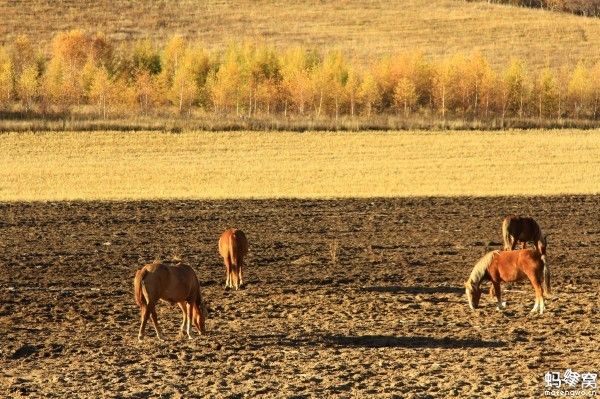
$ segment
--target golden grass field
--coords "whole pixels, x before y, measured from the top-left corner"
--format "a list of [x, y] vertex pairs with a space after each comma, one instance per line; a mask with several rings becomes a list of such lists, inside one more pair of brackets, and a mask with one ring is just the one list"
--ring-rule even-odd
[[351, 57], [367, 60], [387, 54], [418, 49], [433, 57], [462, 52], [480, 51], [497, 66], [503, 65], [512, 57], [517, 57], [536, 67], [549, 63], [554, 66], [573, 65], [581, 58], [594, 62], [600, 58], [600, 19], [580, 17], [564, 13], [458, 0], [409, 0], [393, 2], [348, 0], [341, 2], [300, 1], [290, 2], [280, 0], [264, 1], [241, 0], [236, 2], [218, 1], [110, 1], [75, 0], [51, 1], [24, 0], [20, 1], [0, 1], [0, 42], [9, 43], [19, 34], [26, 34], [42, 45], [47, 44], [56, 32], [77, 28], [94, 32], [100, 29], [117, 42], [146, 38], [162, 43], [172, 34], [181, 34], [210, 48], [223, 48], [230, 40], [257, 39], [282, 47], [298, 44], [326, 50], [331, 48], [340, 49]]
[[0, 135], [0, 201], [168, 199], [388, 197], [403, 196], [461, 196], [597, 194], [600, 186], [600, 131], [563, 130], [559, 131], [447, 132], [345, 132], [341, 133], [193, 132], [178, 134], [150, 132], [130, 132], [11, 133]]

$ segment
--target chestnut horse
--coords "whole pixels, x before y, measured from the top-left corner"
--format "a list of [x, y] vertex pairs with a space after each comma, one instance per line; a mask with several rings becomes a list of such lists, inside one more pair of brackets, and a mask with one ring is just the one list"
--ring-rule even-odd
[[168, 266], [156, 261], [144, 266], [136, 272], [134, 280], [134, 289], [135, 299], [141, 311], [141, 323], [137, 339], [142, 340], [149, 315], [154, 325], [158, 338], [163, 341], [163, 336], [158, 323], [155, 307], [159, 299], [178, 304], [183, 314], [183, 319], [180, 329], [180, 337], [186, 332], [191, 340], [191, 323], [193, 322], [200, 334], [205, 333], [205, 321], [207, 314], [207, 310], [202, 298], [196, 273], [190, 266], [180, 263], [173, 266]]
[[243, 284], [243, 278], [242, 271], [244, 263], [243, 260], [248, 251], [248, 243], [245, 234], [240, 230], [234, 228], [230, 228], [221, 234], [218, 245], [220, 254], [224, 261], [226, 277], [225, 288], [235, 288], [237, 291]]
[[499, 310], [505, 307], [501, 299], [500, 283], [518, 281], [528, 278], [535, 291], [535, 304], [530, 313], [538, 311], [541, 315], [545, 310], [544, 296], [551, 294], [550, 281], [550, 272], [544, 256], [532, 248], [512, 251], [492, 251], [483, 256], [476, 264], [465, 284], [467, 298], [471, 309], [478, 308], [482, 290], [480, 286], [483, 280], [490, 280], [493, 286], [489, 293], [496, 295]]
[[504, 250], [514, 250], [519, 242], [523, 243], [521, 248], [525, 249], [527, 242], [532, 241], [540, 254], [545, 255], [547, 242], [545, 235], [538, 224], [533, 218], [512, 215], [508, 215], [503, 221], [502, 226], [502, 233], [504, 244]]

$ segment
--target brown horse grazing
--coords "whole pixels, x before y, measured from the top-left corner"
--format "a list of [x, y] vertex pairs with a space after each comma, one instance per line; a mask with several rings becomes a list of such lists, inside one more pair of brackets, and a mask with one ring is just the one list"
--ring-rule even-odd
[[226, 271], [226, 279], [225, 288], [235, 288], [237, 291], [243, 283], [242, 269], [244, 264], [243, 259], [248, 251], [248, 243], [245, 234], [240, 230], [232, 228], [223, 232], [220, 237], [218, 246], [220, 255], [223, 257]]
[[191, 323], [193, 322], [200, 334], [205, 333], [205, 322], [207, 311], [200, 292], [198, 279], [193, 269], [189, 266], [181, 263], [173, 266], [167, 266], [157, 261], [144, 266], [137, 271], [134, 280], [134, 288], [135, 300], [141, 310], [141, 323], [137, 339], [142, 340], [149, 315], [154, 325], [158, 338], [162, 340], [163, 336], [158, 323], [155, 307], [159, 299], [178, 304], [183, 314], [183, 319], [180, 329], [180, 336], [187, 332], [187, 336], [191, 339]]
[[539, 311], [541, 315], [545, 309], [544, 296], [551, 294], [550, 281], [550, 272], [544, 256], [535, 250], [529, 249], [510, 251], [492, 251], [483, 256], [476, 264], [465, 284], [470, 309], [478, 308], [481, 295], [480, 283], [484, 280], [490, 280], [493, 285], [492, 291], [496, 296], [499, 309], [505, 308], [501, 298], [500, 283], [518, 281], [528, 278], [535, 289], [535, 304], [531, 312]]
[[516, 247], [518, 242], [522, 242], [522, 248], [526, 249], [526, 243], [530, 241], [534, 242], [534, 246], [541, 255], [546, 255], [546, 247], [547, 243], [546, 236], [542, 231], [539, 225], [533, 218], [512, 215], [508, 215], [503, 221], [502, 226], [502, 233], [504, 244], [504, 250], [514, 250]]

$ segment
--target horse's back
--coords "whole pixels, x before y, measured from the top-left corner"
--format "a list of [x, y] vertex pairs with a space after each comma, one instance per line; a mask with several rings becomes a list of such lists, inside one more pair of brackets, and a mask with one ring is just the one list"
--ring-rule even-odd
[[537, 268], [544, 265], [543, 264], [542, 256], [536, 249], [523, 249], [508, 251], [501, 251], [498, 255], [498, 262], [500, 267], [509, 268], [525, 268], [530, 267]]
[[522, 216], [510, 215], [505, 218], [504, 222], [510, 235], [518, 239], [534, 239], [539, 233], [539, 227], [537, 222], [532, 217], [526, 216]]
[[229, 256], [231, 250], [238, 252], [234, 255], [241, 256], [245, 256], [248, 250], [248, 244], [247, 239], [245, 233], [241, 230], [235, 228], [231, 228], [224, 231], [220, 237], [219, 242], [219, 251], [222, 257]]
[[146, 292], [154, 299], [163, 299], [172, 302], [176, 302], [187, 299], [199, 286], [198, 279], [195, 272], [189, 265], [183, 264], [179, 264], [171, 266], [166, 265], [160, 262], [156, 262], [146, 265], [140, 270], [144, 271], [142, 281]]
[[493, 266], [490, 272], [500, 278], [501, 281], [517, 281], [524, 278], [532, 271], [535, 273], [543, 267], [543, 263], [541, 259], [541, 255], [534, 249], [519, 249], [521, 250], [502, 251], [495, 255]]

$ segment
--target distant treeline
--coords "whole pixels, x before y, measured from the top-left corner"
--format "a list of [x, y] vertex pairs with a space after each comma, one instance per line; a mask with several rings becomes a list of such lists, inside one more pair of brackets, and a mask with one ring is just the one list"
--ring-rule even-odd
[[549, 10], [567, 12], [579, 15], [600, 17], [600, 0], [487, 0], [488, 2], [493, 3], [507, 4], [524, 7], [548, 9]]
[[89, 34], [76, 30], [57, 34], [49, 52], [41, 52], [25, 37], [20, 37], [11, 45], [0, 49], [0, 113], [35, 117], [92, 114], [98, 118], [163, 115], [252, 118], [271, 117], [330, 119], [375, 118], [387, 115], [401, 119], [495, 121], [513, 118], [547, 121], [600, 119], [600, 63], [589, 65], [583, 60], [576, 67], [529, 69], [522, 60], [513, 59], [504, 68], [493, 68], [485, 57], [478, 53], [468, 55], [456, 54], [440, 60], [430, 59], [418, 52], [382, 57], [365, 66], [347, 59], [338, 50], [321, 54], [316, 51], [298, 47], [279, 50], [257, 43], [232, 43], [223, 51], [209, 51], [178, 36], [172, 37], [161, 49], [146, 40], [116, 47], [102, 34]]

